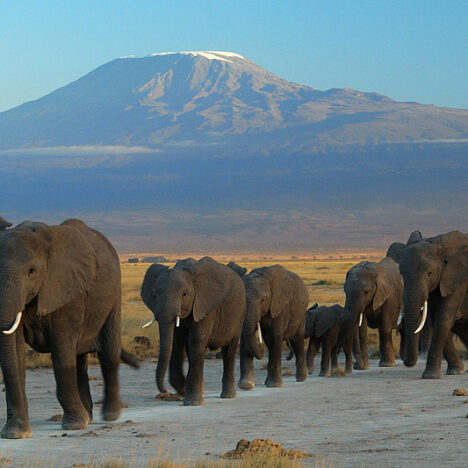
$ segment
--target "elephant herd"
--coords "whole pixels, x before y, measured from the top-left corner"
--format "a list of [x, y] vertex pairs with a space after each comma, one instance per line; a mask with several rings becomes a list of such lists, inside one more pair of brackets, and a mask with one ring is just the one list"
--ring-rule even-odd
[[[223, 361], [221, 398], [235, 398], [235, 359], [240, 342], [240, 388], [246, 390], [254, 388], [254, 358], [262, 359], [265, 345], [268, 350], [266, 387], [282, 387], [281, 362], [284, 340], [290, 347], [289, 359], [295, 356], [297, 382], [302, 382], [313, 369], [314, 357], [322, 346], [321, 375], [325, 376], [338, 371], [338, 354], [341, 348], [345, 351], [347, 373], [352, 373], [354, 352], [354, 369], [368, 369], [367, 327], [379, 328], [380, 366], [394, 366], [395, 358], [391, 331], [397, 328], [401, 336], [400, 355], [406, 366], [415, 366], [420, 350], [429, 343], [424, 378], [440, 378], [442, 355], [448, 363], [447, 374], [462, 374], [466, 369], [453, 341], [456, 334], [468, 349], [468, 234], [455, 231], [428, 239], [415, 230], [406, 244], [394, 242], [381, 262], [360, 262], [347, 272], [344, 289], [347, 298], [344, 306], [318, 307], [317, 303], [308, 309], [309, 297], [307, 287], [299, 276], [279, 265], [257, 268], [249, 272], [234, 263], [223, 265], [208, 257], [178, 261], [172, 268], [153, 263], [145, 273], [140, 296], [155, 317], [144, 326], [159, 322], [160, 350], [156, 373], [156, 385], [161, 393], [166, 393], [165, 376], [169, 368], [169, 382], [186, 405], [204, 405], [203, 365], [206, 348], [221, 348]], [[121, 348], [121, 283], [119, 259], [112, 245], [102, 234], [76, 219], [70, 219], [55, 227], [39, 222], [26, 221], [14, 227], [0, 216], [0, 360], [6, 393], [7, 419], [0, 436], [4, 438], [25, 438], [31, 436], [25, 386], [25, 343], [39, 352], [51, 354], [58, 398], [63, 410], [62, 428], [69, 430], [84, 429], [93, 417], [86, 358], [91, 351], [98, 354], [104, 382], [103, 419], [110, 421], [117, 419], [121, 410], [118, 375], [120, 361], [138, 368], [138, 360]], [[188, 361], [188, 373], [184, 374], [185, 357]], [[310, 342], [305, 353], [306, 337]]]

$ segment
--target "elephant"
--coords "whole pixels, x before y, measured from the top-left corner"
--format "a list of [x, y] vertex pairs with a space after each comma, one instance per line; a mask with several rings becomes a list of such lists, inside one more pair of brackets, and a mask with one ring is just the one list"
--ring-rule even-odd
[[404, 249], [399, 268], [404, 282], [403, 311], [407, 341], [407, 350], [404, 364], [409, 367], [416, 365], [418, 352], [418, 334], [424, 325], [429, 314], [433, 323], [433, 334], [424, 371], [422, 377], [428, 379], [441, 378], [441, 360], [443, 354], [448, 363], [447, 374], [452, 375], [465, 373], [465, 367], [455, 347], [451, 331], [459, 337], [468, 349], [468, 234], [456, 231], [443, 234], [418, 241], [409, 245]]
[[51, 226], [40, 222], [26, 221], [13, 228], [0, 232], [0, 331], [0, 361], [6, 390], [7, 420], [1, 432], [1, 438], [26, 438], [31, 436], [25, 386], [25, 342], [38, 352], [51, 354], [56, 384], [56, 395], [64, 411], [62, 427], [67, 430], [84, 429], [92, 420], [92, 405], [87, 372], [87, 353], [97, 351], [103, 373], [104, 385], [103, 418], [109, 421], [117, 419], [121, 411], [118, 377], [120, 358], [128, 360], [129, 354], [121, 351], [120, 321], [121, 317], [121, 283], [119, 259], [112, 245], [101, 233], [90, 228], [81, 221], [71, 218], [58, 225]]
[[[169, 365], [169, 382], [179, 395], [184, 396], [184, 406], [204, 405], [203, 386], [203, 376], [204, 356], [206, 348], [215, 349], [222, 346], [223, 366], [222, 390], [221, 398], [234, 398], [236, 394], [234, 384], [234, 363], [245, 312], [245, 292], [242, 280], [232, 269], [220, 264], [208, 256], [196, 261], [190, 258], [180, 261], [172, 268], [159, 264], [152, 264], [146, 272], [141, 289], [141, 296], [144, 303], [153, 312], [154, 317], [150, 323], [158, 320], [160, 336], [160, 350], [156, 373], [156, 385], [161, 393], [168, 393], [163, 380]], [[189, 363], [187, 379], [182, 371], [186, 352]]]
[[[379, 366], [383, 367], [394, 366], [395, 356], [392, 340], [392, 330], [397, 327], [397, 323], [402, 302], [403, 290], [403, 281], [398, 269], [398, 265], [391, 257], [386, 257], [379, 262], [361, 262], [354, 266], [347, 272], [344, 287], [346, 298], [345, 307], [352, 315], [354, 322], [359, 324], [355, 329], [353, 348], [356, 359], [354, 365], [355, 369], [368, 369], [367, 332], [367, 326], [379, 329], [380, 360]], [[404, 343], [404, 333], [400, 333]]]
[[332, 367], [332, 375], [340, 375], [340, 370], [338, 364], [338, 355], [341, 348], [344, 350], [346, 360], [345, 373], [352, 373], [352, 358], [353, 336], [356, 325], [350, 312], [338, 304], [330, 306], [310, 307], [306, 313], [305, 338], [309, 337], [309, 342], [307, 354], [307, 365], [309, 374], [313, 374], [313, 369], [314, 359], [321, 345], [322, 346], [321, 369], [319, 376], [330, 376], [329, 366], [331, 357]]
[[[386, 256], [392, 258], [395, 262], [399, 263], [401, 258], [403, 255], [404, 248], [408, 245], [415, 243], [422, 239], [422, 235], [421, 232], [416, 230], [411, 233], [406, 244], [401, 242], [395, 242], [391, 244], [387, 251]], [[419, 338], [418, 351], [420, 356], [425, 357], [426, 358], [432, 336], [432, 325], [430, 320], [427, 320], [423, 328], [419, 334]], [[404, 360], [406, 351], [402, 340], [400, 347], [400, 358]], [[400, 318], [401, 326], [401, 332], [404, 333], [405, 328], [404, 324], [405, 322], [403, 317]]]
[[308, 291], [302, 279], [296, 274], [279, 265], [256, 268], [244, 277], [246, 300], [246, 312], [242, 330], [240, 349], [240, 364], [241, 374], [238, 385], [241, 389], [248, 390], [254, 388], [254, 373], [253, 358], [261, 359], [263, 355], [263, 350], [260, 345], [264, 338], [269, 353], [267, 371], [267, 377], [264, 384], [268, 387], [281, 387], [283, 383], [281, 373], [282, 342], [289, 339], [296, 356], [296, 380], [301, 382], [307, 379], [307, 369], [305, 361], [304, 350], [305, 315], [308, 303]]
[[237, 264], [233, 261], [232, 261], [228, 263], [227, 266], [232, 269], [242, 278], [244, 277], [247, 272], [247, 269]]
[[12, 226], [12, 223], [9, 222], [2, 217], [0, 215], [0, 231], [1, 231], [5, 230], [11, 226]]

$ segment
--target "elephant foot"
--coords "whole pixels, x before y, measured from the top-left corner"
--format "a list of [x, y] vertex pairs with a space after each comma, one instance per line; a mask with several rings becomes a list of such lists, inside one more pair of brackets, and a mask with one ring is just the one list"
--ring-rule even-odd
[[333, 368], [331, 372], [331, 376], [334, 377], [341, 377], [345, 376], [345, 372], [341, 368], [337, 367], [338, 368]]
[[268, 376], [265, 381], [265, 386], [267, 386], [269, 388], [276, 388], [283, 387], [284, 384], [282, 379], [281, 377], [277, 378], [275, 378]]
[[221, 398], [226, 399], [236, 398], [237, 395], [236, 394], [235, 390], [223, 391], [225, 390], [223, 390], [220, 396]]
[[330, 372], [321, 371], [319, 374], [320, 377], [328, 377], [330, 376]]
[[113, 421], [119, 418], [119, 417], [121, 413], [121, 404], [120, 401], [118, 405], [113, 404], [109, 404], [107, 405], [104, 403], [102, 410], [103, 419], [107, 421]]
[[7, 421], [1, 432], [1, 438], [8, 439], [23, 439], [32, 437], [32, 432], [29, 424], [25, 425], [21, 425], [16, 421]]
[[67, 430], [81, 430], [86, 429], [87, 426], [89, 422], [89, 418], [86, 413], [86, 417], [80, 417], [63, 414], [62, 425], [62, 429]]
[[423, 372], [422, 377], [424, 379], [440, 379], [441, 377], [441, 371], [439, 370], [427, 369]]
[[394, 367], [395, 364], [394, 361], [384, 360], [380, 360], [379, 363], [379, 367]]
[[369, 365], [357, 361], [353, 364], [353, 368], [356, 370], [365, 370], [369, 369]]
[[250, 390], [254, 388], [255, 386], [254, 382], [253, 380], [245, 379], [241, 379], [238, 383], [239, 388], [243, 389], [244, 390]]
[[183, 403], [184, 406], [203, 406], [205, 403], [203, 396], [191, 397], [186, 396]]
[[351, 366], [350, 368], [346, 368], [345, 370], [345, 374], [352, 374], [352, 370], [353, 370]]
[[313, 374], [313, 367], [309, 367], [308, 370], [308, 374], [311, 375]]
[[463, 365], [449, 365], [446, 372], [446, 375], [461, 375], [465, 373], [465, 366]]
[[308, 374], [308, 370], [309, 369], [305, 368], [296, 371], [296, 381], [299, 382], [304, 382], [307, 378]]

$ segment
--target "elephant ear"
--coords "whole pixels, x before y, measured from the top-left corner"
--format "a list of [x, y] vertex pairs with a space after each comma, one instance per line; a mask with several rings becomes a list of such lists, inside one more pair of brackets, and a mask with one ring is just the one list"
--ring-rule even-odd
[[276, 317], [283, 311], [290, 301], [291, 292], [294, 286], [288, 274], [284, 268], [278, 265], [274, 265], [269, 269], [272, 273], [271, 292], [270, 314], [272, 318]]
[[376, 284], [376, 290], [373, 299], [372, 306], [374, 311], [380, 308], [386, 302], [389, 297], [391, 289], [390, 284], [389, 286], [389, 281], [383, 271], [377, 268], [375, 280]]
[[315, 338], [319, 338], [325, 334], [333, 324], [335, 320], [334, 316], [329, 309], [317, 315], [315, 322]]
[[24, 226], [45, 237], [49, 241], [46, 275], [38, 296], [38, 311], [40, 315], [48, 314], [62, 307], [87, 292], [96, 274], [96, 254], [91, 244], [81, 232], [74, 227], [62, 225], [50, 227], [38, 222], [36, 226]]
[[400, 242], [395, 242], [390, 245], [385, 256], [391, 258], [397, 263], [399, 263], [401, 257], [402, 251], [406, 245]]
[[422, 234], [420, 231], [416, 230], [410, 234], [410, 235], [408, 239], [407, 244], [408, 245], [415, 243], [421, 240], [422, 238]]
[[468, 280], [468, 244], [466, 244], [461, 246], [457, 251], [447, 254], [443, 262], [443, 267], [440, 282], [440, 291], [442, 296], [445, 297], [453, 293], [464, 283]]
[[155, 263], [150, 266], [146, 272], [141, 288], [141, 292], [140, 294], [145, 305], [151, 309], [152, 303], [153, 303], [152, 290], [153, 285], [156, 279], [161, 272], [166, 270], [170, 267]]
[[195, 322], [199, 321], [209, 314], [227, 298], [231, 292], [233, 285], [232, 271], [209, 257], [204, 257], [198, 261], [195, 265], [189, 266], [186, 269], [190, 271], [193, 276], [195, 295], [193, 305], [193, 317]]

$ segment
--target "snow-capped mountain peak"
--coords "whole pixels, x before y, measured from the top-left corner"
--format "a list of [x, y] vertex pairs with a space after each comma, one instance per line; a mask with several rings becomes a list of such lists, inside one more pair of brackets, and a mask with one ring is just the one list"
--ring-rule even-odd
[[177, 54], [188, 55], [203, 57], [209, 60], [218, 60], [232, 63], [232, 60], [229, 60], [229, 58], [237, 58], [245, 60], [245, 57], [239, 54], [231, 52], [219, 51], [183, 51], [181, 52], [170, 52], [154, 53], [149, 55], [152, 56], [175, 55]]

